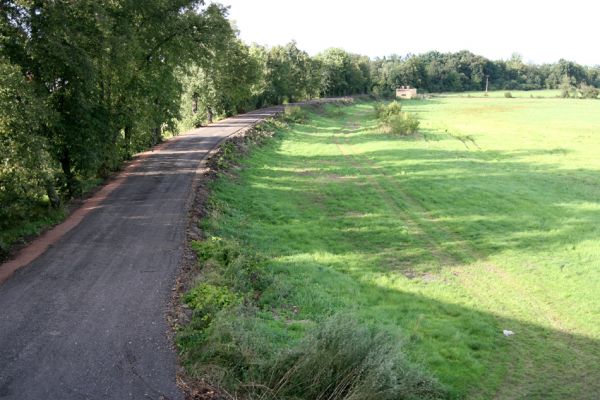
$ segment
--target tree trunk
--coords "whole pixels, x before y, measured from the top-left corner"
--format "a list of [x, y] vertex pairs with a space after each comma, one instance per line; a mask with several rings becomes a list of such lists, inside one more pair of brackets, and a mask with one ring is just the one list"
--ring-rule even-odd
[[57, 193], [54, 185], [51, 179], [47, 179], [45, 183], [45, 188], [52, 208], [57, 209], [61, 206], [61, 202], [60, 198]]
[[70, 198], [74, 197], [76, 189], [76, 181], [72, 169], [70, 157], [68, 150], [64, 150], [60, 160], [61, 168], [65, 177], [67, 189], [67, 193]]
[[151, 144], [155, 145], [159, 143], [158, 142], [160, 137], [160, 127], [157, 127], [153, 129], [153, 143]]
[[213, 121], [213, 113], [211, 108], [209, 107], [207, 107], [207, 121], [208, 123], [212, 123]]
[[197, 113], [198, 109], [198, 96], [196, 95], [194, 95], [192, 99], [192, 113], [195, 115]]
[[125, 150], [127, 160], [128, 159], [130, 159], [132, 155], [131, 152], [131, 130], [132, 130], [130, 126], [126, 126], [124, 129]]

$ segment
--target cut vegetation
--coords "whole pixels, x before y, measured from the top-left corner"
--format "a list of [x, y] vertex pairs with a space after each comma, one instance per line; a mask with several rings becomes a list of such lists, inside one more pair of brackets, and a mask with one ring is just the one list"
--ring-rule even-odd
[[211, 385], [226, 398], [340, 399], [485, 398], [594, 399], [600, 391], [599, 263], [600, 187], [598, 152], [600, 148], [600, 102], [589, 100], [504, 98], [502, 94], [483, 98], [443, 98], [402, 102], [402, 111], [419, 117], [419, 132], [405, 136], [384, 132], [371, 103], [358, 103], [347, 107], [331, 106], [311, 111], [307, 122], [286, 127], [276, 122], [264, 128], [277, 134], [213, 182], [208, 215], [201, 222], [207, 239], [194, 245], [199, 256], [198, 283], [183, 299], [192, 312], [191, 322], [180, 329], [178, 343], [184, 365], [192, 377]]

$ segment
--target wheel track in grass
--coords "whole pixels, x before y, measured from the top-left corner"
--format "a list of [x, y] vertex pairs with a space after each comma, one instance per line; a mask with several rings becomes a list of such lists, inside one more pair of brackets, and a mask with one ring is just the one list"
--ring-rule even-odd
[[[552, 329], [552, 337], [559, 343], [567, 345], [570, 351], [580, 360], [586, 360], [585, 365], [592, 365], [598, 361], [596, 357], [579, 348], [576, 337], [569, 333], [573, 331], [572, 322], [568, 323], [539, 298], [530, 295], [527, 290], [511, 273], [492, 263], [479, 263], [479, 259], [484, 261], [487, 257], [466, 240], [443, 224], [420, 202], [399, 186], [394, 177], [389, 175], [384, 169], [378, 169], [385, 182], [384, 186], [375, 179], [368, 179], [385, 202], [391, 206], [412, 231], [424, 238], [427, 243], [427, 250], [444, 265], [451, 265], [460, 284], [471, 296], [480, 301], [493, 299], [493, 303], [500, 304], [502, 308], [509, 309], [513, 306], [502, 293], [509, 294], [525, 302], [528, 314], [535, 319], [541, 315]], [[346, 136], [348, 131], [338, 135], [331, 135], [332, 140], [342, 155], [350, 160], [355, 169], [364, 176], [370, 176], [365, 172], [377, 165], [374, 160], [351, 150], [352, 145]], [[533, 382], [520, 380], [517, 369], [509, 369], [494, 397], [504, 399], [522, 395]], [[495, 283], [500, 283], [504, 290], [491, 290], [486, 286], [482, 287], [481, 283], [473, 273], [473, 268], [478, 266], [495, 277]], [[590, 393], [584, 387], [599, 386], [589, 375], [585, 376], [568, 376], [560, 381], [570, 382], [577, 378], [584, 379], [583, 391]], [[453, 242], [457, 251], [449, 253], [432, 232], [441, 233]], [[526, 370], [535, 370], [532, 360], [528, 358], [527, 348], [520, 348], [520, 355]], [[358, 118], [367, 113], [356, 113], [350, 124], [350, 132], [359, 129]], [[519, 334], [534, 340], [540, 336], [530, 328]], [[465, 264], [462, 257], [457, 257], [456, 253], [469, 257], [478, 263]], [[400, 206], [394, 194], [399, 196], [405, 207]], [[418, 214], [425, 216], [421, 219]]]
[[[446, 265], [452, 264], [456, 261], [442, 249], [436, 241], [422, 229], [420, 225], [406, 212], [399, 206], [393, 197], [389, 196], [389, 194], [377, 181], [369, 180], [369, 182], [376, 191], [380, 197], [391, 210], [406, 224], [408, 229], [418, 236], [423, 238], [427, 242], [429, 250], [436, 260], [440, 261]], [[359, 174], [364, 175], [361, 165], [348, 153], [344, 149], [335, 136], [330, 136], [337, 148], [344, 157], [349, 159], [354, 168]]]

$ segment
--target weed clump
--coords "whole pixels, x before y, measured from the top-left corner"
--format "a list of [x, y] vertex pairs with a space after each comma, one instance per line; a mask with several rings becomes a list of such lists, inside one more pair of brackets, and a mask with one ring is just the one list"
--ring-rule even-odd
[[513, 98], [513, 96], [511, 92], [505, 92], [504, 95], [505, 98]]
[[184, 302], [197, 314], [197, 318], [208, 326], [213, 319], [216, 313], [223, 309], [240, 303], [241, 297], [225, 286], [219, 286], [208, 283], [201, 283], [188, 292], [184, 298]]

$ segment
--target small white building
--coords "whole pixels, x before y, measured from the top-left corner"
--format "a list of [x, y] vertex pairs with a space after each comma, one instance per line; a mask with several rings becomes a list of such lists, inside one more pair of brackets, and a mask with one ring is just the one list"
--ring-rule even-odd
[[396, 98], [400, 98], [409, 99], [415, 98], [417, 95], [417, 89], [415, 88], [410, 88], [410, 86], [400, 86], [402, 87], [396, 89]]

